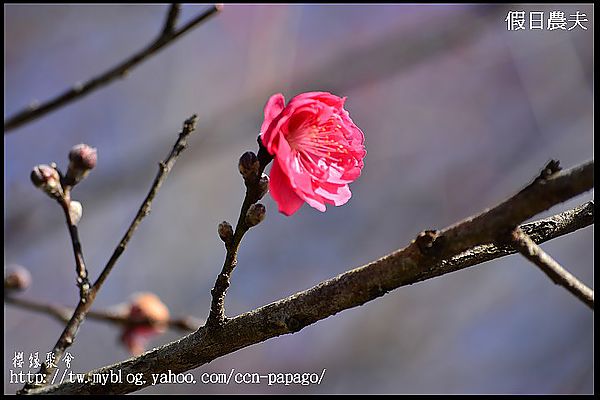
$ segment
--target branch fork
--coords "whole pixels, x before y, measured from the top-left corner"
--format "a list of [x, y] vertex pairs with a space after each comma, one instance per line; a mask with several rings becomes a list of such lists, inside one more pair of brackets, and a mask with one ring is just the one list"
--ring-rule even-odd
[[[186, 147], [188, 137], [195, 131], [198, 116], [194, 115], [186, 120], [175, 144], [166, 159], [159, 164], [159, 170], [149, 191], [132, 222], [96, 281], [90, 286], [88, 279], [76, 225], [73, 222], [69, 211], [71, 202], [70, 197], [70, 187], [67, 185], [59, 191], [54, 190], [52, 185], [39, 184], [41, 181], [40, 177], [51, 181], [61, 175], [54, 165], [55, 174], [46, 173], [46, 169], [35, 169], [31, 179], [36, 185], [58, 200], [63, 209], [71, 237], [76, 263], [76, 267], [80, 289], [80, 300], [72, 315], [52, 350], [55, 358], [55, 363], [59, 362], [67, 348], [71, 346], [81, 325], [90, 311], [92, 305], [99, 291], [129, 242], [133, 234], [144, 218], [148, 215], [152, 203], [162, 184], [171, 170], [180, 154]], [[52, 374], [55, 367], [43, 363], [39, 372], [46, 377]], [[27, 394], [37, 386], [30, 383], [25, 385], [19, 393]], [[66, 180], [62, 176], [61, 181]]]

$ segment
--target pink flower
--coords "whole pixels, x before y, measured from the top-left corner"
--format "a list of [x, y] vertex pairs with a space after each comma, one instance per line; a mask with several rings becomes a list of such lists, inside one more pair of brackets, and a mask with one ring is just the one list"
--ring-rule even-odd
[[274, 160], [270, 175], [269, 189], [281, 212], [289, 216], [296, 212], [304, 202], [324, 213], [326, 209], [325, 204], [343, 205], [350, 199], [351, 193], [348, 185], [360, 176], [365, 154], [363, 133], [351, 120], [347, 111], [343, 108], [345, 99], [326, 92], [309, 92], [295, 96], [286, 106], [283, 94], [275, 94], [268, 100], [264, 111], [265, 117], [261, 129], [262, 142], [270, 154], [274, 156]]

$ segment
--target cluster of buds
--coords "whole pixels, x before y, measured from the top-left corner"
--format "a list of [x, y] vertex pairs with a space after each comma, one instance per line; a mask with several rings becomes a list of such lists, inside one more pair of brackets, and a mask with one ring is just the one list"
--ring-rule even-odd
[[13, 265], [8, 271], [5, 277], [4, 282], [4, 286], [5, 290], [9, 290], [22, 291], [26, 289], [30, 286], [31, 282], [31, 275], [29, 271], [25, 268], [19, 265]]
[[[265, 150], [259, 136], [258, 141], [260, 149], [258, 157], [253, 151], [248, 151], [242, 154], [238, 163], [238, 169], [243, 178], [248, 191], [246, 196], [255, 204], [251, 204], [244, 216], [244, 221], [247, 227], [252, 227], [257, 225], [265, 219], [266, 213], [266, 209], [264, 205], [256, 202], [263, 198], [269, 190], [269, 176], [261, 172], [261, 161], [265, 163], [265, 157], [264, 153], [268, 155]], [[233, 240], [235, 232], [229, 222], [223, 221], [218, 225], [218, 234], [227, 247]], [[266, 164], [272, 159], [267, 159]]]
[[149, 340], [153, 337], [163, 333], [167, 327], [169, 319], [169, 311], [166, 305], [154, 293], [139, 293], [132, 296], [126, 313], [129, 323], [126, 327], [121, 336], [121, 341], [127, 348], [132, 355], [139, 355], [144, 351]]
[[88, 175], [90, 170], [94, 168], [97, 162], [97, 150], [85, 144], [79, 144], [72, 147], [69, 153], [69, 163], [66, 175], [62, 178], [54, 162], [50, 165], [41, 164], [34, 167], [31, 173], [31, 181], [37, 187], [53, 198], [57, 198], [61, 196], [65, 193], [67, 187], [71, 187], [75, 185]]
[[51, 197], [58, 200], [68, 200], [69, 214], [72, 223], [76, 225], [82, 217], [82, 204], [76, 201], [70, 200], [69, 190], [87, 176], [91, 170], [96, 166], [97, 160], [97, 150], [85, 144], [79, 144], [72, 147], [69, 153], [69, 163], [66, 175], [62, 177], [54, 162], [50, 165], [41, 164], [34, 167], [31, 173], [30, 177], [33, 184]]
[[[248, 151], [241, 155], [238, 166], [240, 173], [244, 179], [246, 186], [253, 191], [253, 197], [254, 201], [258, 201], [264, 197], [268, 191], [269, 183], [269, 176], [263, 173], [259, 177], [261, 163], [258, 157], [254, 152]], [[265, 219], [266, 211], [264, 204], [257, 203], [251, 205], [245, 216], [245, 222], [250, 227], [255, 226]], [[219, 233], [222, 239], [227, 243], [221, 234], [222, 229], [219, 225]], [[226, 233], [225, 227], [223, 227], [223, 233]]]

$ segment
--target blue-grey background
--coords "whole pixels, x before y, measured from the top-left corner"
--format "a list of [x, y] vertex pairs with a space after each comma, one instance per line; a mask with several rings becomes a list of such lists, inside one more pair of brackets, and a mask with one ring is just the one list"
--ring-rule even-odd
[[[134, 215], [184, 119], [197, 112], [198, 130], [156, 199], [151, 216], [145, 220], [95, 302], [98, 308], [123, 302], [136, 290], [158, 293], [174, 315], [207, 316], [212, 284], [222, 265], [224, 250], [215, 230], [221, 220], [236, 221], [244, 190], [236, 165], [241, 152], [255, 149], [265, 101], [274, 93], [283, 92], [287, 99], [303, 91], [324, 90], [348, 97], [347, 108], [366, 136], [367, 155], [363, 174], [351, 187], [354, 196], [347, 205], [321, 213], [305, 205], [293, 218], [279, 214], [271, 197], [266, 196], [267, 220], [245, 237], [227, 300], [227, 313], [233, 316], [294, 293], [406, 245], [420, 230], [443, 227], [497, 203], [526, 185], [550, 158], [558, 158], [566, 168], [593, 158], [593, 6], [587, 5], [227, 5], [221, 14], [193, 30], [118, 81], [5, 136], [4, 234], [5, 265], [22, 264], [32, 271], [33, 285], [23, 296], [74, 306], [77, 300], [72, 254], [61, 210], [28, 182], [33, 165], [55, 161], [64, 168], [71, 145], [84, 142], [99, 148], [98, 168], [73, 192], [85, 209], [79, 228], [90, 273], [96, 277]], [[593, 393], [593, 312], [521, 257], [513, 256], [397, 290], [362, 307], [347, 310], [296, 333], [243, 349], [193, 371], [196, 376], [203, 372], [320, 372], [327, 369], [321, 386], [211, 385], [166, 385], [144, 389], [145, 393]], [[146, 45], [161, 30], [167, 5], [5, 5], [5, 118], [36, 99], [46, 100], [76, 82], [96, 75]], [[13, 392], [20, 387], [6, 383], [14, 352], [49, 352], [63, 328], [51, 318], [5, 306], [4, 392]], [[117, 342], [117, 328], [87, 320], [71, 350], [74, 370], [81, 372], [128, 358], [128, 354]], [[544, 249], [593, 288], [593, 226], [543, 245]], [[556, 31], [506, 31], [507, 10], [586, 12], [588, 30]], [[554, 208], [546, 216], [593, 198], [593, 191]], [[199, 13], [205, 5], [184, 5], [181, 23]], [[157, 346], [178, 337], [171, 331], [151, 342]]]

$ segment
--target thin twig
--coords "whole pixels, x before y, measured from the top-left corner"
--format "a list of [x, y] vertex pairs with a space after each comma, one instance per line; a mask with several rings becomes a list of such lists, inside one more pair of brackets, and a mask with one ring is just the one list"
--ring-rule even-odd
[[[4, 301], [7, 304], [13, 305], [22, 309], [42, 313], [51, 316], [61, 322], [68, 323], [74, 310], [66, 307], [14, 296], [5, 296]], [[121, 326], [131, 326], [148, 325], [152, 321], [133, 320], [125, 313], [121, 311], [103, 310], [90, 310], [86, 316], [87, 319], [101, 321]], [[201, 322], [191, 316], [167, 320], [166, 325], [170, 328], [186, 333], [192, 332], [196, 330], [201, 326]]]
[[77, 283], [80, 293], [80, 300], [84, 302], [87, 301], [88, 293], [90, 289], [90, 284], [88, 278], [88, 274], [85, 263], [80, 239], [79, 238], [78, 229], [71, 216], [70, 207], [70, 191], [66, 190], [64, 194], [57, 199], [65, 215], [66, 222], [69, 232], [76, 264]]
[[178, 139], [167, 158], [163, 161], [159, 163], [159, 169], [151, 188], [128, 229], [118, 245], [98, 278], [95, 282], [92, 289], [95, 293], [99, 290], [126, 247], [133, 234], [141, 222], [151, 211], [151, 204], [162, 184], [171, 170], [181, 152], [186, 148], [189, 135], [196, 129], [197, 116], [195, 114], [184, 122], [182, 131], [180, 133]]
[[31, 300], [25, 299], [19, 297], [7, 296], [5, 294], [4, 302], [18, 307], [24, 309], [49, 315], [64, 323], [68, 322], [73, 310], [64, 307]]
[[594, 291], [580, 281], [544, 251], [526, 234], [521, 229], [517, 228], [511, 234], [511, 244], [517, 250], [526, 258], [536, 265], [556, 284], [564, 287], [570, 292], [594, 310]]
[[181, 5], [178, 3], [174, 3], [170, 6], [165, 23], [162, 31], [162, 35], [164, 36], [172, 34], [175, 28], [181, 9]]
[[[139, 356], [119, 363], [88, 372], [84, 375], [89, 379], [95, 374], [108, 374], [119, 370], [125, 376], [129, 373], [137, 374], [142, 373], [147, 383], [141, 386], [121, 382], [102, 386], [69, 382], [32, 391], [37, 394], [121, 394], [137, 391], [151, 383], [151, 374], [159, 374], [167, 372], [180, 373], [197, 368], [220, 357], [273, 337], [296, 332], [307, 326], [347, 309], [361, 305], [399, 287], [412, 284], [476, 265], [514, 253], [514, 249], [499, 247], [493, 244], [479, 246], [468, 251], [437, 262], [430, 257], [423, 257], [414, 241], [409, 246], [356, 269], [344, 273], [301, 292], [228, 320], [218, 331], [205, 326], [185, 337]], [[594, 208], [592, 202], [578, 208], [561, 213], [549, 218], [520, 226], [538, 243], [565, 235], [594, 223]]]
[[175, 29], [175, 25], [177, 25], [177, 20], [181, 11], [181, 4], [177, 3], [173, 3], [169, 8], [169, 12], [167, 14], [167, 18], [165, 19], [165, 23], [163, 27], [162, 34], [163, 36], [172, 34]]
[[221, 326], [226, 322], [227, 318], [225, 314], [224, 303], [227, 290], [229, 288], [231, 275], [237, 264], [237, 254], [239, 247], [244, 235], [250, 228], [246, 221], [246, 215], [250, 207], [260, 199], [261, 191], [258, 185], [261, 176], [265, 168], [272, 160], [272, 158], [262, 144], [259, 137], [259, 152], [257, 157], [260, 164], [258, 171], [253, 180], [245, 180], [246, 191], [232, 240], [226, 244], [226, 255], [223, 267], [215, 282], [215, 284], [211, 292], [212, 298], [210, 312], [207, 321], [207, 326]]
[[105, 72], [83, 83], [76, 84], [71, 88], [43, 103], [34, 107], [30, 106], [14, 114], [7, 119], [4, 124], [4, 128], [5, 134], [22, 125], [40, 117], [69, 103], [89, 93], [94, 90], [106, 85], [115, 79], [124, 77], [130, 70], [163, 48], [188, 31], [215, 14], [223, 8], [217, 5], [213, 5], [208, 9], [177, 30], [170, 30], [166, 29], [174, 23], [178, 14], [175, 10], [173, 5], [169, 10], [167, 20], [161, 34], [147, 46], [124, 61]]
[[[151, 204], [162, 184], [171, 170], [181, 152], [186, 148], [188, 136], [194, 131], [196, 126], [197, 116], [194, 115], [184, 122], [183, 127], [174, 146], [165, 160], [159, 163], [159, 170], [150, 190], [131, 224], [98, 278], [94, 284], [90, 289], [85, 299], [81, 299], [75, 309], [71, 318], [67, 324], [52, 351], [55, 357], [55, 365], [61, 358], [65, 351], [73, 342], [80, 326], [84, 320], [92, 305], [99, 290], [126, 247], [133, 234], [141, 222], [150, 212]], [[43, 363], [39, 372], [46, 377], [50, 375], [55, 368]], [[22, 394], [28, 393], [36, 385], [28, 384], [19, 392]]]

